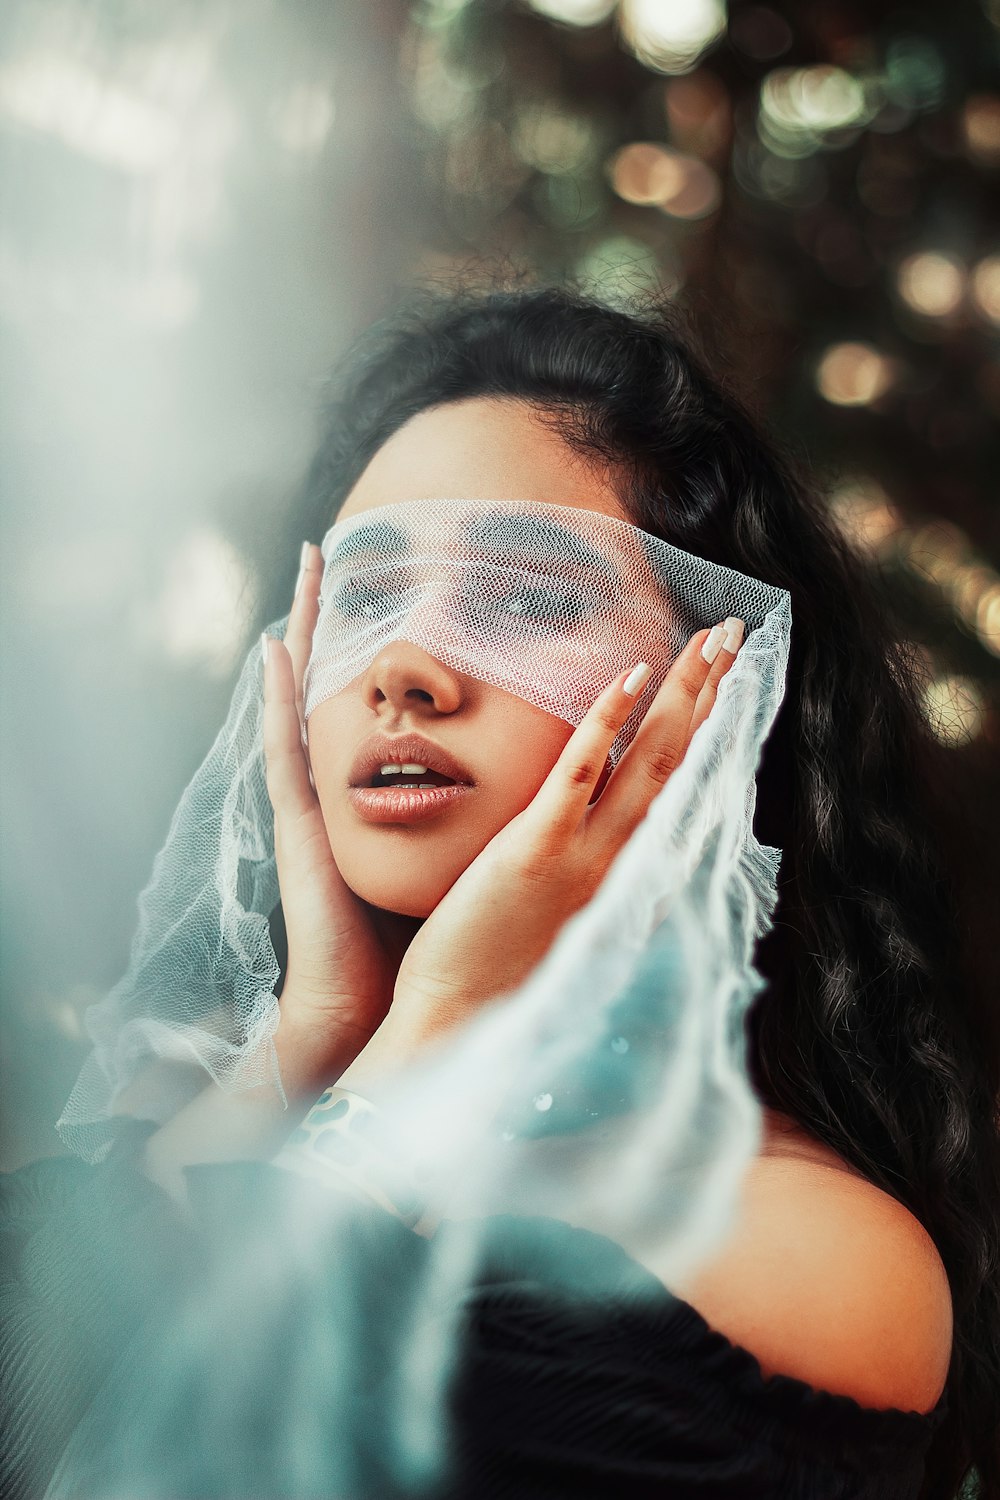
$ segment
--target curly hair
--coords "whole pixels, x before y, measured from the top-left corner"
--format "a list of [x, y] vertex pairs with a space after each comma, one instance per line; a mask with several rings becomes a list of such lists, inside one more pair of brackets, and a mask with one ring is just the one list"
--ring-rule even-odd
[[947, 1417], [932, 1446], [923, 1493], [927, 1500], [951, 1500], [964, 1479], [978, 1479], [982, 1500], [1000, 1498], [997, 1395], [1000, 1390], [1000, 1040], [989, 1021], [984, 932], [959, 893], [962, 860], [948, 851], [947, 836], [970, 818], [954, 797], [947, 750], [935, 741], [918, 706], [919, 682], [866, 569], [830, 520], [808, 478], [707, 365], [681, 315], [654, 295], [634, 299], [627, 310], [607, 305], [572, 285], [467, 285], [459, 281], [412, 289], [391, 312], [359, 334], [334, 373], [323, 438], [299, 499], [308, 535], [323, 532], [372, 455], [410, 416], [435, 405], [481, 395], [524, 399], [576, 452], [616, 474], [622, 505], [637, 525], [683, 549], [790, 591], [794, 623], [786, 697], [759, 765], [756, 827], [761, 841], [784, 849], [775, 924], [754, 959], [767, 983], [747, 1017], [748, 1068], [761, 1101], [788, 1115], [910, 1210], [932, 1236], [948, 1272], [956, 1318]]

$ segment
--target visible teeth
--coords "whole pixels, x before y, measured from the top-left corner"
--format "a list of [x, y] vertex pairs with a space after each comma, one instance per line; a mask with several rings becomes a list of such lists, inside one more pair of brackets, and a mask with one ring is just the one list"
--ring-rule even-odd
[[384, 775], [401, 774], [407, 774], [418, 775], [426, 773], [428, 766], [415, 763], [405, 763], [403, 764], [385, 764], [380, 767], [380, 774]]

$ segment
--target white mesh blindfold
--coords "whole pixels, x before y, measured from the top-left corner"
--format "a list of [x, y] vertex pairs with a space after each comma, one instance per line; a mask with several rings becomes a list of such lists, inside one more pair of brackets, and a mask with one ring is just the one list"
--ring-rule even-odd
[[733, 614], [745, 619], [748, 635], [761, 623], [781, 592], [731, 569], [711, 565], [626, 522], [594, 511], [536, 501], [425, 499], [378, 506], [335, 524], [325, 537], [321, 608], [305, 683], [304, 716], [363, 673], [386, 644], [407, 639], [453, 669], [510, 692], [576, 727], [609, 682], [642, 659], [654, 669], [638, 711], [621, 731], [610, 754], [616, 765], [674, 660], [695, 631]]

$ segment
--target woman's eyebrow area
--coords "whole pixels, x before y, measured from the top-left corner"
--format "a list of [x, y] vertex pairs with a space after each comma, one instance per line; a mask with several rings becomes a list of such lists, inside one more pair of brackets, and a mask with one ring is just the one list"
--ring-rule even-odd
[[[551, 519], [499, 511], [470, 519], [464, 527], [464, 539], [488, 557], [500, 554], [510, 558], [523, 558], [552, 563], [572, 563], [602, 574], [612, 585], [619, 582], [619, 574], [610, 559], [593, 547], [578, 534], [563, 527]], [[365, 520], [337, 542], [330, 552], [328, 564], [356, 561], [373, 552], [397, 558], [406, 556], [412, 549], [410, 536], [405, 530], [391, 523]]]
[[339, 540], [331, 550], [327, 563], [332, 564], [360, 559], [367, 553], [377, 551], [395, 557], [406, 556], [410, 549], [410, 540], [408, 534], [400, 528], [383, 522], [369, 521], [361, 524]]
[[600, 572], [612, 585], [619, 582], [618, 572], [609, 558], [594, 548], [577, 533], [569, 530], [548, 517], [525, 516], [496, 511], [470, 521], [466, 528], [467, 538], [489, 555], [502, 552], [515, 556], [527, 556], [545, 562], [570, 563]]

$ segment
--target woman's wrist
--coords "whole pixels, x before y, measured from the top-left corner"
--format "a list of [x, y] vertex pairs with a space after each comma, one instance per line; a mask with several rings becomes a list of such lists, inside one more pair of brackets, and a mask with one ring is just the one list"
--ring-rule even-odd
[[330, 1086], [320, 1097], [274, 1159], [274, 1165], [299, 1173], [327, 1189], [348, 1194], [375, 1204], [413, 1228], [425, 1212], [424, 1194], [415, 1163], [401, 1156], [398, 1140], [390, 1148], [381, 1138], [380, 1110], [369, 1099], [341, 1086]]
[[312, 1099], [340, 1075], [360, 1054], [370, 1039], [371, 1033], [364, 1029], [332, 1019], [328, 1010], [285, 986], [279, 1004], [279, 1022], [274, 1037], [274, 1045], [283, 1089], [288, 1099]]
[[378, 1102], [391, 1092], [393, 1078], [410, 1064], [421, 1049], [423, 1037], [410, 1026], [404, 1026], [391, 1010], [375, 1032], [335, 1076], [339, 1086], [355, 1092]]
[[184, 1170], [187, 1166], [236, 1160], [270, 1159], [299, 1123], [315, 1099], [349, 1065], [364, 1045], [365, 1035], [349, 1027], [335, 1028], [291, 994], [283, 992], [274, 1043], [284, 1102], [278, 1089], [269, 1083], [233, 1092], [210, 1082], [192, 1101], [150, 1136], [143, 1154], [143, 1170], [180, 1202], [185, 1201]]

